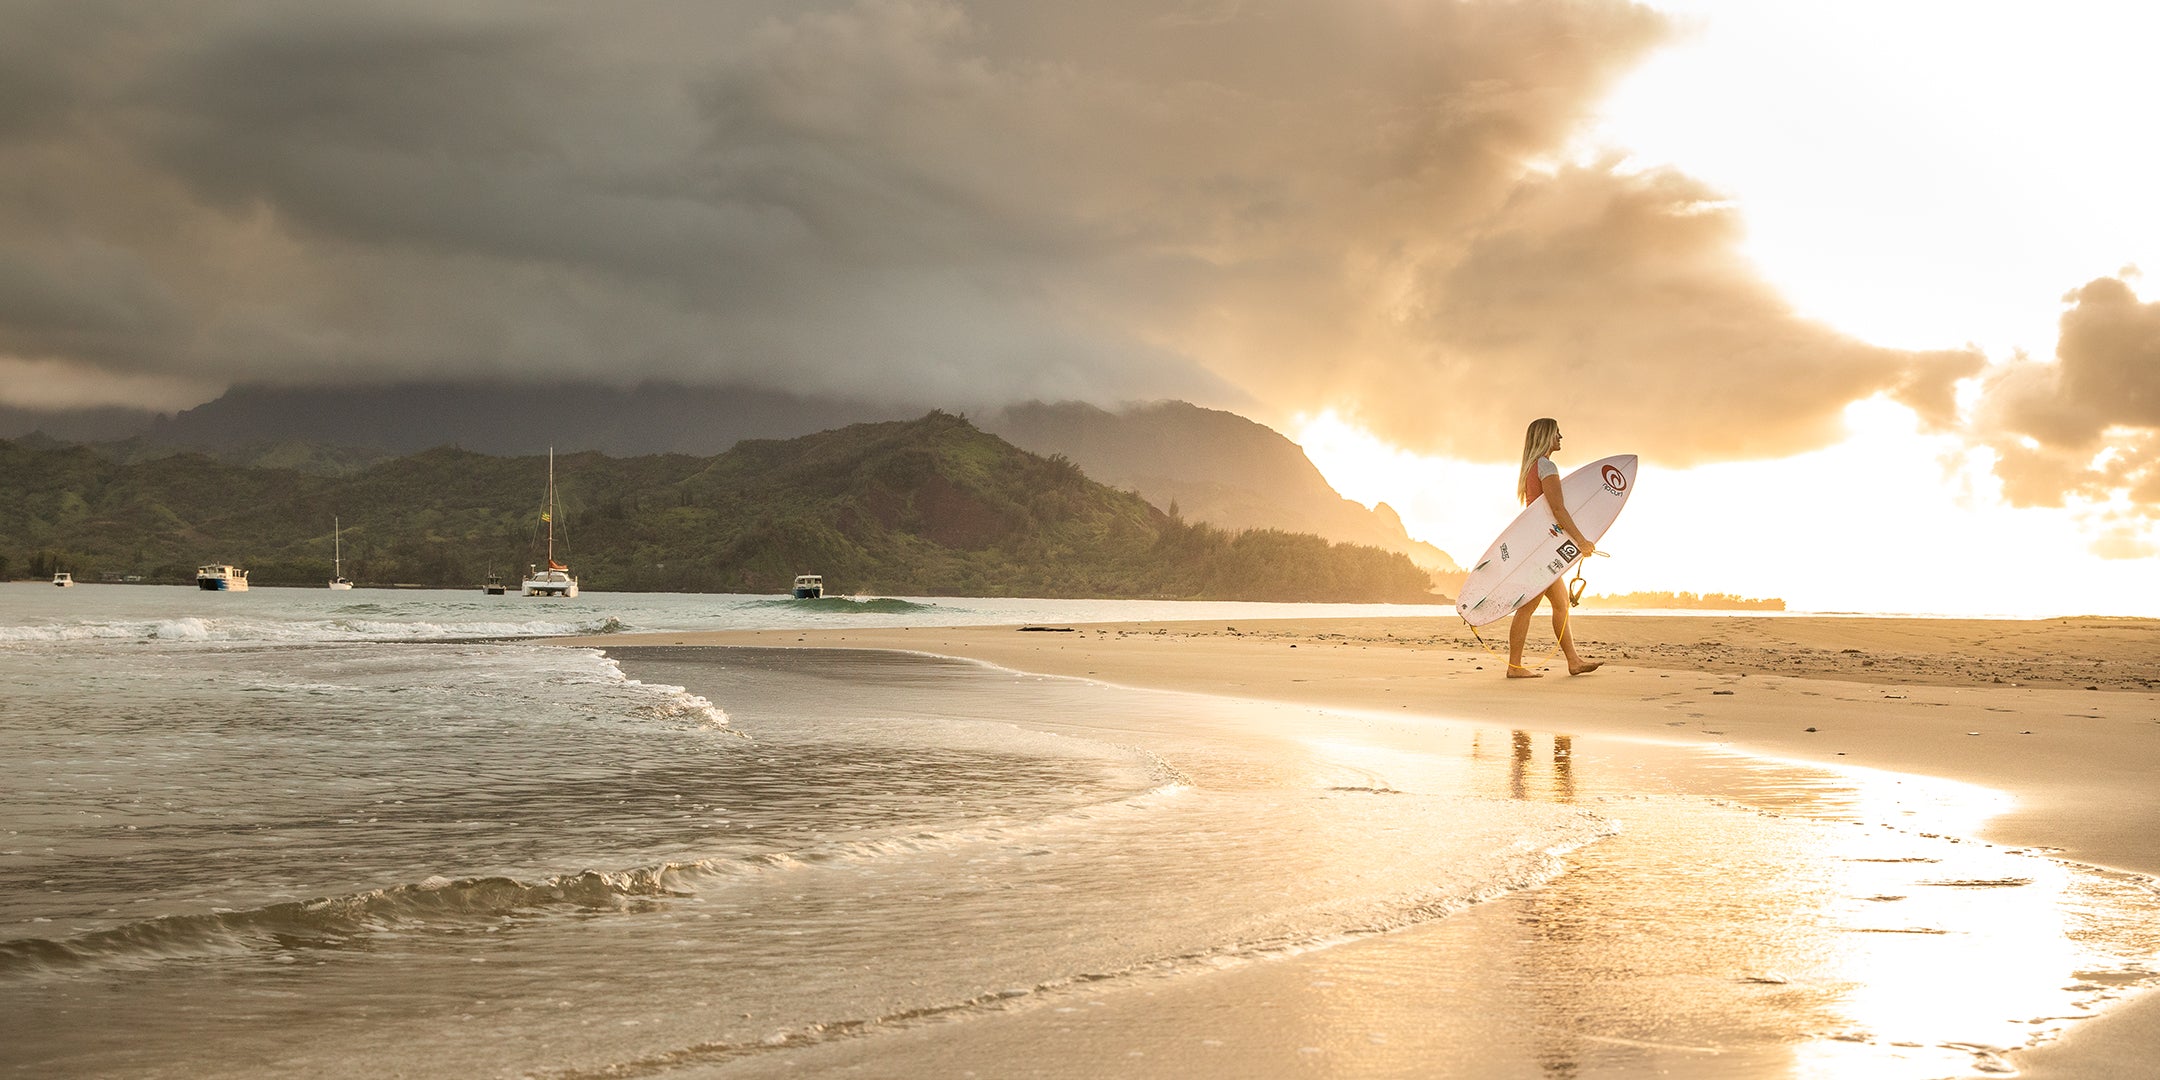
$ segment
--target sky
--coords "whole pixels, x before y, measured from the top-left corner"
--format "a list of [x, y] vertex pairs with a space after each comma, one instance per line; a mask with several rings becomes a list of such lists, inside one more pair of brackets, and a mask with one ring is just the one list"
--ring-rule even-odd
[[536, 1], [0, 0], [0, 404], [186, 408], [239, 383], [342, 386], [445, 377], [721, 383], [966, 410], [1032, 399], [1117, 403], [1175, 397], [1245, 413], [1298, 439], [1344, 494], [1397, 508], [1413, 534], [1469, 558], [1505, 523], [1523, 425], [1556, 416], [1575, 456], [1639, 453], [1644, 470], [1594, 587], [1773, 594], [1815, 610], [2160, 614], [2160, 283], [2160, 154], [2144, 133], [2159, 76], [2134, 50], [2160, 27], [2143, 4], [1545, 0], [1108, 0], [1082, 5], [996, 0], [655, 0], [630, 7]]
[[[1870, 343], [1917, 351], [1955, 344], [1980, 351], [1987, 364], [1958, 385], [1956, 422], [1932, 425], [1879, 394], [1844, 405], [1841, 436], [1808, 453], [1646, 471], [1632, 508], [1609, 540], [1615, 558], [1591, 564], [1592, 589], [1711, 589], [1785, 598], [1797, 609], [2008, 614], [2160, 614], [2154, 427], [2160, 426], [2160, 303], [2138, 266], [2160, 269], [2160, 154], [2148, 140], [2123, 137], [2160, 95], [2160, 74], [2137, 53], [2160, 29], [2160, 10], [2133, 4], [1988, 5], [1909, 2], [1695, 3], [1660, 3], [1676, 32], [1611, 89], [1555, 162], [1624, 155], [1629, 170], [1677, 169], [1718, 189], [1745, 225], [1736, 247], [1796, 313]], [[1453, 552], [1476, 554], [1509, 508], [1503, 494], [1472, 502], [1461, 493], [1509, 489], [1513, 467], [1404, 452], [1322, 408], [1301, 413], [1290, 426], [1338, 487], [1361, 501], [1391, 500], [1413, 530]], [[1555, 405], [1579, 462], [1636, 446], [1570, 419]], [[1775, 523], [1738, 544], [1725, 542], [1735, 521]]]

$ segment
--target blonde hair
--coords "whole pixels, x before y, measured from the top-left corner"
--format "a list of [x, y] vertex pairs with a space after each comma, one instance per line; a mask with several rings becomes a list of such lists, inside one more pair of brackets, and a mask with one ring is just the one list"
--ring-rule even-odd
[[1526, 502], [1528, 497], [1529, 478], [1536, 459], [1550, 455], [1560, 436], [1558, 421], [1550, 417], [1536, 419], [1530, 423], [1526, 431], [1518, 479], [1517, 492], [1518, 502]]

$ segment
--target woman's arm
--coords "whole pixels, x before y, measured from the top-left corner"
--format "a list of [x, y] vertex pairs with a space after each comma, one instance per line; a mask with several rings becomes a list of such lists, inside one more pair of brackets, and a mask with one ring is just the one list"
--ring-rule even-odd
[[1580, 550], [1580, 557], [1586, 559], [1595, 552], [1594, 546], [1577, 527], [1564, 503], [1559, 479], [1556, 475], [1545, 483], [1543, 496], [1554, 514], [1557, 523], [1564, 529]]

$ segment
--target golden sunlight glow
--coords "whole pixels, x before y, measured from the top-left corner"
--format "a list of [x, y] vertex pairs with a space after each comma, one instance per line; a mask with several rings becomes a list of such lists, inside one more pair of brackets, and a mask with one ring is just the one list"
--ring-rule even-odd
[[[1748, 254], [1799, 311], [1873, 344], [1917, 350], [1977, 344], [1995, 358], [2053, 355], [2064, 293], [2098, 276], [2160, 269], [2160, 145], [2126, 119], [2160, 96], [2160, 71], [2144, 55], [2160, 34], [2160, 6], [2075, 0], [2042, 8], [1929, 0], [1651, 0], [1681, 27], [1677, 37], [1612, 92], [1570, 153], [1584, 159], [1622, 151], [1633, 168], [1676, 167], [1725, 191], [1748, 228]], [[2045, 615], [2088, 613], [2154, 615], [2160, 572], [2160, 529], [2117, 496], [2065, 508], [2015, 509], [2004, 502], [1991, 451], [1923, 432], [1904, 406], [1875, 399], [1848, 407], [1846, 440], [1793, 458], [1665, 470], [1646, 460], [1636, 495], [1588, 573], [1593, 591], [1673, 590], [1783, 597], [1793, 610]], [[1411, 533], [1463, 558], [1478, 553], [1513, 515], [1513, 463], [1480, 464], [1408, 454], [1326, 411], [1290, 425], [1316, 465], [1349, 498], [1393, 505]], [[1574, 429], [1563, 469], [1627, 448]], [[1960, 407], [1972, 409], [1981, 390], [1976, 380], [1959, 388]]]
[[[1848, 439], [1821, 451], [1783, 459], [1666, 470], [1646, 461], [1627, 509], [1601, 546], [1612, 558], [1593, 560], [1585, 574], [1593, 593], [1668, 590], [1785, 598], [1791, 610], [1984, 615], [2153, 614], [2153, 597], [2160, 596], [2160, 559], [2105, 559], [2093, 548], [2110, 543], [2151, 543], [2146, 533], [2121, 541], [2097, 528], [2107, 508], [2017, 509], [2004, 505], [1985, 450], [1968, 450], [1954, 438], [1922, 434], [1910, 409], [1874, 398], [1847, 408]], [[1345, 496], [1363, 503], [1389, 502], [1412, 536], [1438, 545], [1459, 561], [1483, 550], [1518, 510], [1513, 498], [1514, 464], [1479, 464], [1413, 454], [1388, 445], [1332, 412], [1297, 419], [1291, 429], [1317, 467]], [[1572, 431], [1562, 470], [1629, 448], [1601, 445], [1594, 431]]]
[[1973, 342], [1999, 356], [2016, 347], [2049, 356], [2062, 293], [2132, 263], [2160, 270], [2160, 146], [2126, 120], [2160, 97], [2160, 70], [2146, 56], [2160, 33], [2160, 5], [2078, 0], [2040, 6], [1923, 0], [1652, 0], [1688, 29], [1617, 88], [1576, 150], [1585, 155], [1616, 147], [1643, 167], [1673, 165], [1732, 195], [1749, 227], [1749, 253], [1801, 311], [1871, 342], [1899, 348], [1946, 348]]

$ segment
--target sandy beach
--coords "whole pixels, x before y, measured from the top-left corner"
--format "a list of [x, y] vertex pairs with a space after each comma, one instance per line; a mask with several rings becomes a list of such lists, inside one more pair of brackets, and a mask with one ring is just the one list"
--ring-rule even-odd
[[[2160, 875], [2160, 790], [2150, 781], [2160, 760], [2160, 621], [2115, 619], [2019, 621], [1801, 617], [1684, 617], [1578, 614], [1574, 629], [1584, 652], [1606, 667], [1582, 678], [1551, 664], [1542, 680], [1503, 680], [1504, 657], [1487, 651], [1451, 618], [1430, 618], [612, 635], [555, 642], [609, 648], [634, 672], [637, 646], [713, 645], [898, 650], [967, 658], [1026, 672], [1089, 679], [1114, 685], [1264, 700], [1415, 719], [1429, 717], [1578, 737], [1718, 746], [1774, 759], [1886, 770], [1971, 783], [2010, 795], [2015, 804], [1978, 827], [1976, 840], [2140, 875]], [[991, 1073], [1065, 1037], [1091, 1047], [1109, 1033], [1144, 1044], [1118, 1067], [1135, 1075], [1235, 1074], [1242, 1066], [1221, 1058], [1214, 1067], [1157, 1051], [1189, 1041], [1167, 1015], [1213, 1016], [1317, 982], [1328, 984], [1328, 1009], [1355, 1026], [1381, 1014], [1414, 1028], [1418, 1005], [1387, 989], [1409, 949], [1435, 950], [1476, 921], [1505, 918], [1504, 904], [1485, 904], [1406, 937], [1418, 944], [1371, 943], [1325, 951], [1342, 970], [1315, 981], [1310, 958], [1266, 966], [1193, 1001], [1106, 1002], [1092, 1024], [1051, 1029], [1040, 1017], [916, 1030], [897, 1042], [854, 1040], [818, 1060], [833, 1068], [896, 1060]], [[2041, 1048], [2012, 1055], [2018, 1069], [2039, 1076], [2137, 1075], [2160, 1050], [2160, 1012], [2149, 995], [2115, 1007]], [[1678, 1050], [1658, 1060], [1681, 1075], [1791, 1075], [1791, 1063], [1703, 1056], [1697, 1072]], [[1398, 1038], [1396, 1051], [1352, 1072], [1417, 1075], [1418, 1057]], [[1552, 647], [1543, 619], [1532, 639], [1533, 663]], [[1427, 983], [1437, 1002], [1478, 988]], [[859, 1056], [871, 1042], [900, 1058]]]

